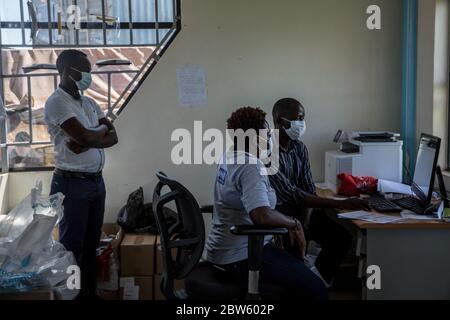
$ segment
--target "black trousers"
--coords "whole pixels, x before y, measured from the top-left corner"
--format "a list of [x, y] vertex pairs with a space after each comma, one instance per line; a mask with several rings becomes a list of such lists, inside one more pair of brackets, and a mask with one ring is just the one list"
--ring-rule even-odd
[[96, 251], [101, 235], [101, 229], [103, 222], [105, 203], [105, 185], [102, 177], [88, 178], [84, 179], [80, 178], [69, 178], [54, 174], [51, 189], [51, 195], [60, 192], [66, 196], [63, 203], [64, 207], [64, 215], [59, 225], [60, 241], [68, 251], [72, 251], [81, 270], [81, 288], [80, 297], [92, 298], [95, 294], [96, 288]]
[[[266, 295], [264, 284], [273, 285], [282, 288], [281, 299], [296, 300], [301, 299], [301, 300], [324, 301], [328, 299], [328, 292], [323, 282], [301, 261], [297, 259], [284, 250], [277, 247], [271, 243], [264, 246], [263, 252], [262, 267], [260, 273], [261, 294], [264, 299], [273, 299]], [[247, 286], [248, 280], [248, 259], [228, 265], [222, 265], [221, 268], [225, 270], [229, 281]]]
[[[316, 260], [315, 265], [318, 270], [326, 282], [330, 283], [333, 279], [337, 271], [343, 260], [350, 250], [352, 243], [352, 237], [351, 233], [331, 217], [332, 210], [314, 209], [311, 215], [309, 225], [305, 233], [307, 241], [314, 241], [321, 246], [322, 249]], [[278, 211], [286, 215], [299, 219], [299, 210], [291, 207], [277, 207]], [[290, 247], [289, 241], [285, 241], [285, 247], [288, 252], [298, 256], [299, 249], [296, 247]]]

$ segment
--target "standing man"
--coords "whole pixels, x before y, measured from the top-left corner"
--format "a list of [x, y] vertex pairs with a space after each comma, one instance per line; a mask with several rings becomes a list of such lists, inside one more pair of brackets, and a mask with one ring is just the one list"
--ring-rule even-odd
[[277, 174], [269, 177], [272, 186], [275, 190], [277, 195], [277, 210], [289, 216], [295, 217], [301, 221], [306, 234], [307, 240], [313, 240], [323, 248], [317, 258], [315, 265], [320, 274], [327, 284], [330, 284], [338, 268], [351, 246], [352, 238], [348, 231], [328, 216], [325, 211], [319, 209], [331, 208], [353, 210], [370, 209], [368, 204], [362, 200], [353, 198], [342, 201], [318, 197], [311, 172], [307, 148], [301, 140], [306, 131], [305, 110], [299, 101], [291, 98], [279, 100], [273, 107], [273, 121], [276, 129], [280, 130], [279, 145], [279, 170]]
[[100, 238], [104, 214], [106, 192], [102, 174], [105, 161], [104, 149], [111, 147], [118, 143], [118, 139], [114, 126], [104, 115], [97, 103], [92, 99], [83, 95], [91, 84], [91, 64], [88, 58], [83, 52], [75, 50], [66, 50], [61, 53], [57, 59], [56, 65], [61, 79], [59, 87], [48, 99], [45, 106], [45, 118], [55, 151], [55, 168], [51, 188], [51, 194], [60, 192], [64, 194], [64, 215], [59, 225], [60, 242], [69, 250], [73, 252], [81, 271], [81, 290], [79, 298], [95, 298], [96, 280], [96, 251]]

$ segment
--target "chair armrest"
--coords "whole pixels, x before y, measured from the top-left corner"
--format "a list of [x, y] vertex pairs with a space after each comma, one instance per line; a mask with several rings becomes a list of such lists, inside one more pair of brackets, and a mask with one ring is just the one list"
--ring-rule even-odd
[[204, 205], [206, 206], [202, 206], [200, 209], [201, 213], [213, 213], [214, 211], [214, 206], [212, 205]]
[[285, 228], [273, 228], [264, 226], [250, 225], [240, 225], [238, 226], [232, 226], [230, 229], [231, 233], [235, 235], [246, 236], [256, 236], [261, 235], [259, 236], [270, 235], [284, 235], [288, 233], [288, 230]]
[[[235, 235], [242, 236], [248, 236], [248, 257], [249, 279], [252, 279], [256, 272], [261, 270], [263, 262], [263, 251], [265, 240], [265, 235], [283, 235], [288, 233], [288, 230], [285, 228], [273, 228], [265, 226], [251, 225], [237, 225], [230, 228], [230, 232]], [[258, 291], [257, 286], [258, 286], [257, 281], [251, 280], [253, 281], [249, 281], [249, 293], [252, 297], [254, 293]]]

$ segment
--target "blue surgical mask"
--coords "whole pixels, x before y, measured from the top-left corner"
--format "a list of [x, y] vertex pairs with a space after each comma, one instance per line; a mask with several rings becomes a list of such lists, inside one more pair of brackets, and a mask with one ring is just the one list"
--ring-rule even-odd
[[70, 75], [70, 77], [75, 83], [80, 91], [83, 92], [90, 88], [92, 82], [92, 78], [91, 73], [87, 72], [82, 72], [74, 68], [71, 69], [78, 71], [81, 75], [81, 79], [78, 81], [74, 80]]

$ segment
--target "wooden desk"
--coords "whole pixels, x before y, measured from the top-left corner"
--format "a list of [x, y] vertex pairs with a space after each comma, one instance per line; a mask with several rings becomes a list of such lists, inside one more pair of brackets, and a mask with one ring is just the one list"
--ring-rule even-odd
[[[372, 223], [359, 220], [352, 220], [352, 223], [357, 227], [361, 229], [420, 229], [424, 228], [435, 229], [446, 229], [450, 230], [450, 223], [444, 222], [443, 221], [423, 220], [406, 219], [391, 223], [386, 224]], [[317, 194], [321, 197], [330, 198], [334, 198], [335, 194], [331, 190], [325, 189], [317, 189]], [[400, 217], [400, 213], [383, 213], [391, 216]], [[449, 245], [449, 251], [450, 249], [450, 243]]]
[[[355, 227], [357, 233], [356, 246], [356, 255], [359, 259], [359, 276], [363, 283], [363, 298], [371, 300], [435, 299], [450, 299], [450, 223], [437, 221], [405, 220], [387, 224], [378, 224], [352, 220], [351, 225]], [[374, 265], [379, 266], [381, 270], [381, 290], [370, 290], [366, 288], [367, 267]], [[318, 194], [323, 197], [335, 197], [330, 190], [318, 190]], [[399, 216], [399, 213], [391, 215]]]

